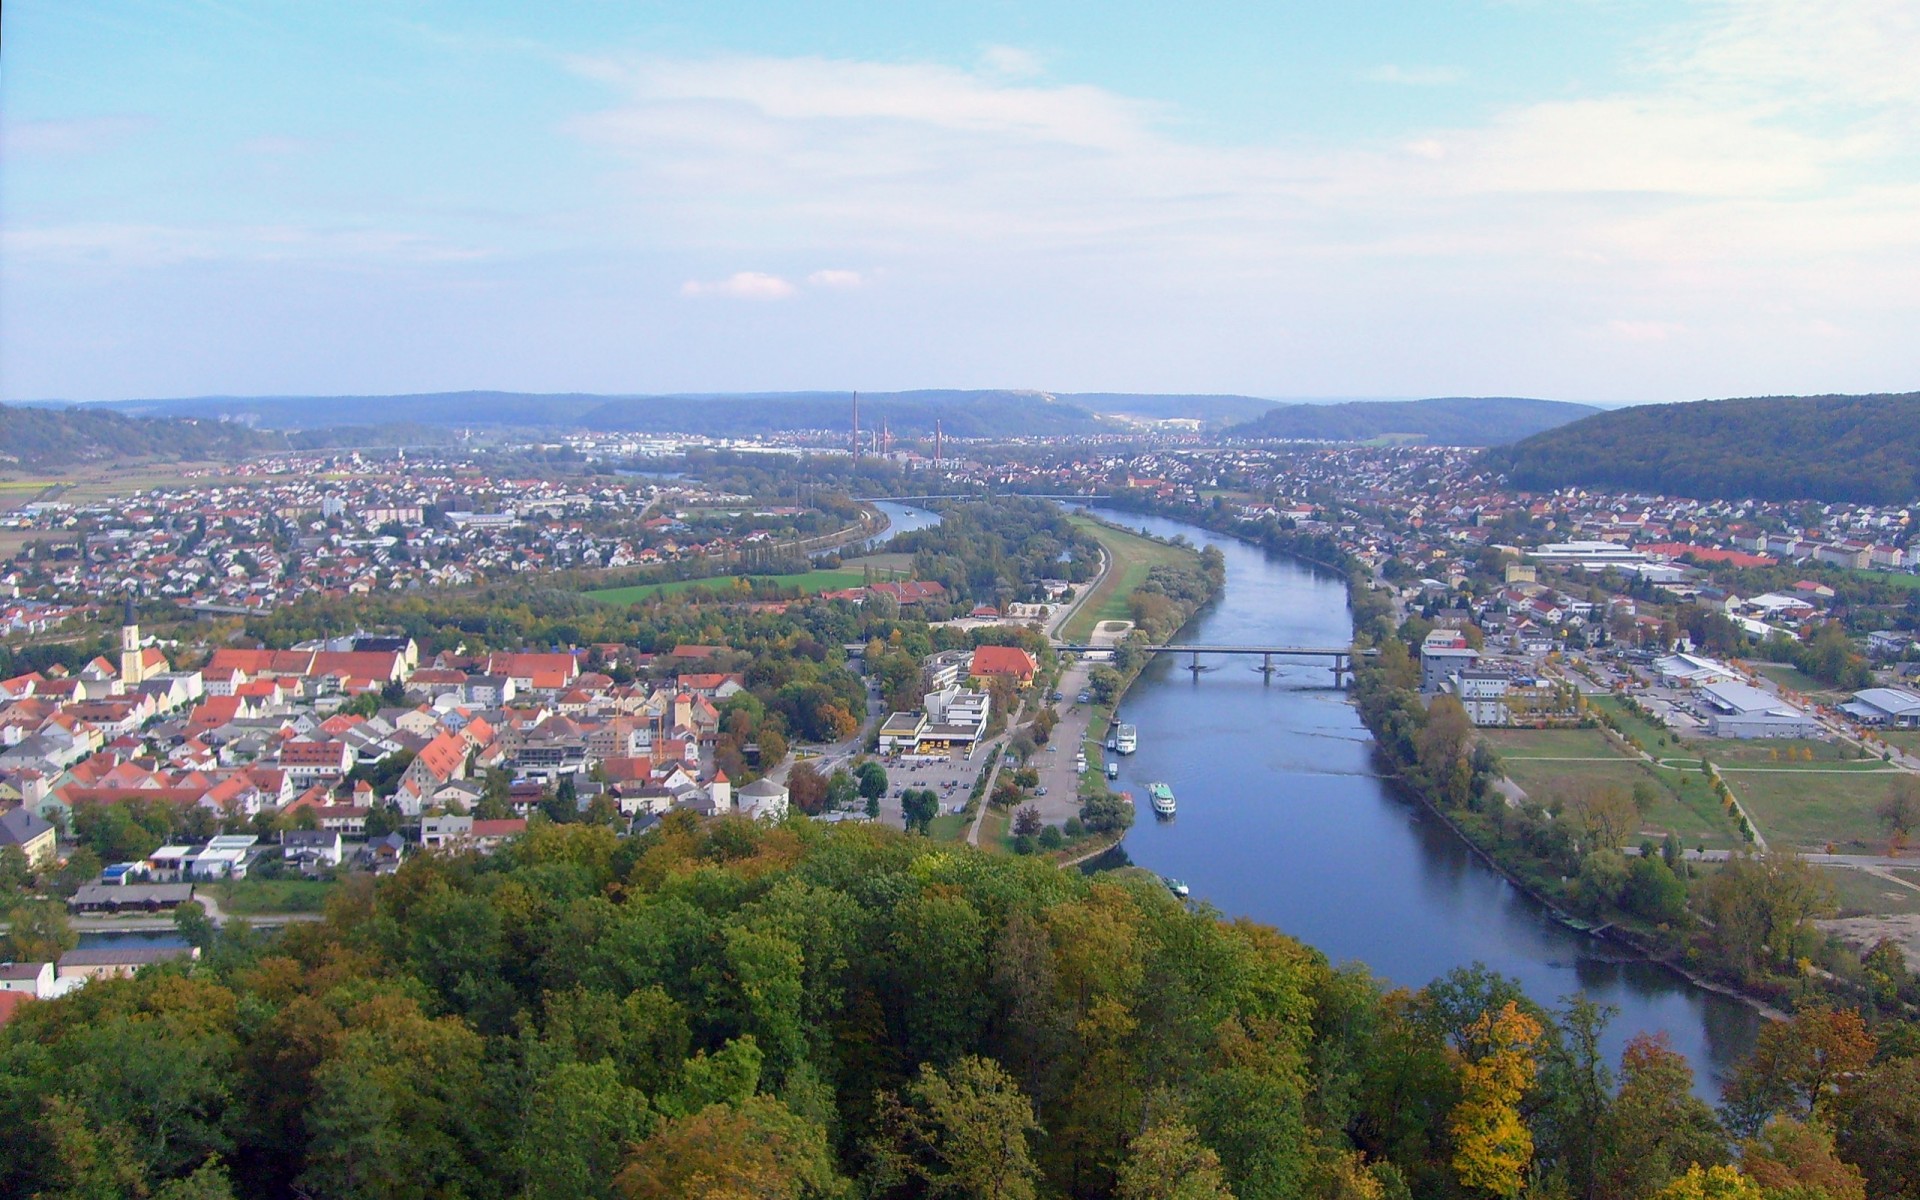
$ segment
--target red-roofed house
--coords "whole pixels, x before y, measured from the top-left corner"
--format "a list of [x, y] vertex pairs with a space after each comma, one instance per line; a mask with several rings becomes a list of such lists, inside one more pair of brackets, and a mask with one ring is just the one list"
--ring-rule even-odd
[[1037, 662], [1031, 654], [1021, 647], [981, 646], [974, 650], [968, 676], [975, 681], [985, 681], [995, 677], [1011, 677], [1020, 688], [1030, 686], [1037, 670]]

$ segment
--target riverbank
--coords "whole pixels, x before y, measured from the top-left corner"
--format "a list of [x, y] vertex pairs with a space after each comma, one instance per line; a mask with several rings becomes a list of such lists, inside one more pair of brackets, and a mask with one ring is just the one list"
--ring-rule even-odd
[[[1692, 986], [1729, 999], [1771, 1020], [1782, 1016], [1773, 999], [1707, 975], [1618, 924], [1596, 928], [1573, 917], [1528, 878], [1527, 865], [1506, 861], [1499, 845], [1488, 845], [1453, 817], [1384, 751], [1386, 737], [1377, 717], [1358, 702], [1357, 686], [1347, 699], [1373, 740], [1375, 757], [1396, 795], [1435, 816], [1459, 845], [1568, 934], [1621, 951]], [[1179, 509], [1162, 504], [1134, 503], [1112, 506], [1193, 525], [1251, 547], [1283, 555], [1321, 569], [1344, 580], [1348, 608], [1356, 631], [1373, 624], [1373, 636], [1396, 636], [1390, 628], [1390, 602], [1374, 589], [1370, 570], [1319, 535], [1303, 539], [1272, 521], [1249, 522], [1209, 509]]]

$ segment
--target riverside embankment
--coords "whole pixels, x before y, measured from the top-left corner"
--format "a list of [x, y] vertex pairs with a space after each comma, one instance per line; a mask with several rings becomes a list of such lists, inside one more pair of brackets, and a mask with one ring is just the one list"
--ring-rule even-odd
[[[1577, 990], [1620, 1010], [1606, 1038], [1614, 1056], [1634, 1032], [1663, 1031], [1708, 1080], [1748, 1050], [1760, 1018], [1745, 1005], [1688, 983], [1656, 964], [1569, 930], [1477, 856], [1455, 833], [1376, 774], [1369, 733], [1324, 666], [1288, 665], [1269, 683], [1242, 663], [1223, 659], [1196, 676], [1174, 662], [1155, 661], [1122, 699], [1121, 711], [1140, 731], [1140, 750], [1124, 762], [1120, 785], [1141, 794], [1147, 780], [1167, 780], [1180, 798], [1178, 817], [1162, 824], [1145, 813], [1123, 844], [1134, 863], [1188, 881], [1197, 896], [1227, 913], [1264, 920], [1318, 947], [1336, 961], [1356, 960], [1396, 983], [1415, 986], [1475, 960], [1519, 980], [1536, 1000], [1549, 1006]], [[1095, 509], [1116, 524], [1219, 546], [1227, 559], [1226, 588], [1181, 632], [1181, 639], [1206, 643], [1344, 644], [1352, 636], [1344, 578], [1181, 521]]]

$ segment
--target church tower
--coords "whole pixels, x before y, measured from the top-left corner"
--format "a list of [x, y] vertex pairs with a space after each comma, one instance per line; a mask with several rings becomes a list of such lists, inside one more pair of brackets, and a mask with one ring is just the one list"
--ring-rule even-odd
[[144, 681], [145, 672], [140, 644], [141, 638], [136, 616], [133, 596], [130, 592], [126, 598], [122, 626], [120, 632], [120, 676], [122, 687], [131, 688]]

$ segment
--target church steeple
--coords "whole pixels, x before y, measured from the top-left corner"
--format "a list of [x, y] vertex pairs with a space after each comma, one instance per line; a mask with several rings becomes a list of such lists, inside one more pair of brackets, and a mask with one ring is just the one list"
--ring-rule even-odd
[[120, 632], [120, 678], [122, 686], [130, 688], [144, 681], [145, 668], [140, 645], [141, 640], [133, 594], [130, 590], [125, 598], [122, 626]]

